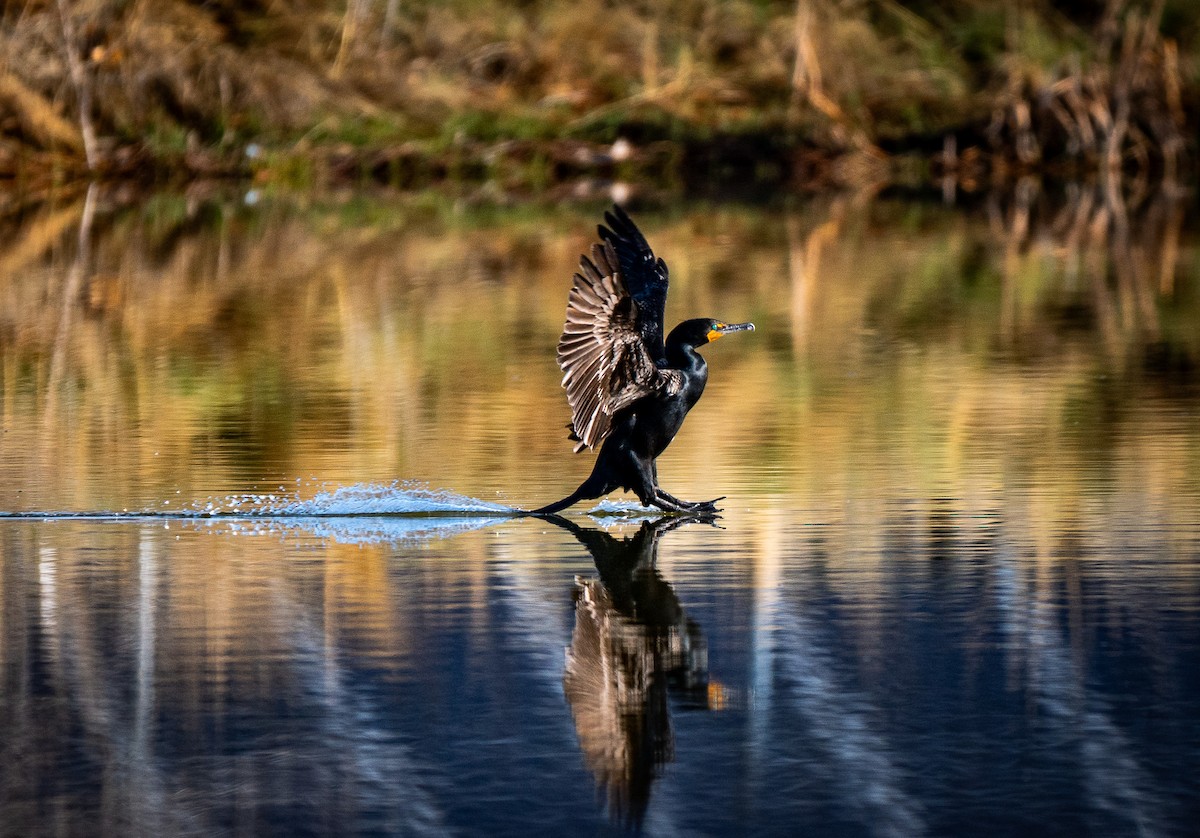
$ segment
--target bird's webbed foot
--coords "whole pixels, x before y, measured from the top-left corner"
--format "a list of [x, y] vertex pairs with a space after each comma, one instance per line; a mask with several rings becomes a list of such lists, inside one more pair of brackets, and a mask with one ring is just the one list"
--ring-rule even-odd
[[725, 496], [720, 497], [707, 501], [692, 502], [681, 500], [661, 489], [655, 487], [655, 504], [666, 510], [684, 513], [715, 513], [720, 511], [716, 505], [718, 501], [723, 500]]

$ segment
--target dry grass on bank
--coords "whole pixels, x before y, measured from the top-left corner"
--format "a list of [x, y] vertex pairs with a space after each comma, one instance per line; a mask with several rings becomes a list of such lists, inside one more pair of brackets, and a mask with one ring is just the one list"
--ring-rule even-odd
[[[1045, 156], [1087, 151], [1089, 128], [1057, 91], [1073, 85], [1115, 116], [1123, 98], [1135, 107], [1119, 151], [1179, 161], [1184, 143], [1135, 111], [1167, 112], [1178, 136], [1186, 136], [1189, 104], [1197, 99], [1195, 46], [1200, 40], [1200, 11], [1185, 0], [1113, 0], [1069, 14], [1042, 2], [899, 0], [664, 0], [629, 3], [589, 0], [566, 4], [540, 0], [283, 0], [243, 3], [230, 0], [31, 0], [0, 11], [0, 170], [40, 152], [122, 171], [179, 167], [195, 172], [243, 170], [251, 144], [289, 157], [332, 145], [379, 148], [415, 141], [434, 151], [465, 142], [580, 140], [606, 144], [623, 135], [641, 144], [661, 140], [699, 144], [729, 137], [760, 137], [760, 156], [783, 148], [933, 150], [945, 135], [961, 135], [965, 143], [988, 142], [1027, 163], [1030, 135], [1064, 131], [1068, 141], [1038, 144]], [[1150, 64], [1161, 70], [1154, 84], [1142, 83]]]

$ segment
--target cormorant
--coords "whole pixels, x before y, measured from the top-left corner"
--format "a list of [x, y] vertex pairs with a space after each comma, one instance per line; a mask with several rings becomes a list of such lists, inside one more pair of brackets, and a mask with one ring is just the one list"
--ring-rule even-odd
[[659, 487], [655, 461], [678, 432], [686, 415], [703, 393], [708, 375], [706, 362], [696, 350], [728, 333], [755, 329], [752, 323], [731, 324], [708, 318], [689, 319], [679, 324], [663, 340], [663, 322], [669, 270], [662, 258], [656, 258], [644, 236], [623, 209], [615, 204], [597, 229], [601, 241], [592, 247], [591, 258], [583, 254], [569, 296], [564, 329], [556, 350], [572, 415], [570, 438], [576, 441], [575, 451], [601, 446], [591, 475], [569, 496], [533, 511], [537, 514], [555, 513], [581, 500], [598, 498], [618, 488], [634, 492], [643, 505], [679, 513], [715, 512], [717, 501], [685, 502]]

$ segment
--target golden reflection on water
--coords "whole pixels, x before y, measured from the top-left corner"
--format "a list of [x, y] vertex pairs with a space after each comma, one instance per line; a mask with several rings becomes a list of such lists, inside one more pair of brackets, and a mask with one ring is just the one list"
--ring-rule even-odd
[[[816, 578], [843, 605], [841, 637], [868, 692], [887, 689], [899, 554], [918, 579], [935, 578], [942, 559], [995, 601], [967, 618], [983, 638], [994, 611], [1007, 631], [1005, 667], [1047, 713], [1074, 718], [1094, 735], [1102, 758], [1089, 781], [1119, 797], [1144, 781], [1121, 775], [1122, 740], [1106, 715], [1080, 712], [1092, 628], [1143, 627], [1159, 596], [1194, 614], [1196, 529], [1200, 522], [1200, 264], [1180, 206], [1164, 198], [1126, 209], [1085, 188], [1054, 199], [1026, 187], [967, 212], [853, 196], [767, 208], [724, 206], [636, 214], [673, 276], [668, 320], [701, 315], [756, 322], [759, 331], [708, 349], [710, 389], [659, 466], [664, 486], [684, 498], [728, 494], [723, 531], [685, 536], [636, 579], [671, 619], [632, 618], [603, 562], [638, 565], [658, 549], [650, 527], [633, 540], [563, 533], [529, 521], [443, 540], [357, 544], [285, 528], [249, 535], [220, 520], [116, 524], [47, 521], [0, 526], [0, 661], [8, 721], [25, 736], [0, 764], [0, 784], [40, 814], [21, 776], [51, 776], [76, 725], [106, 776], [106, 826], [182, 832], [207, 821], [146, 758], [168, 717], [183, 741], [223, 740], [203, 727], [236, 703], [270, 720], [279, 696], [304, 695], [318, 718], [365, 718], [362, 729], [322, 728], [294, 750], [256, 750], [251, 764], [192, 766], [197, 807], [208, 793], [254, 799], [232, 831], [260, 826], [263, 807], [297, 805], [312, 764], [339, 753], [330, 775], [401, 789], [371, 813], [383, 826], [440, 831], [429, 788], [414, 780], [427, 754], [387, 736], [392, 719], [351, 686], [354, 661], [388, 686], [433, 670], [452, 652], [475, 674], [518, 649], [536, 694], [553, 695], [545, 725], [578, 740], [584, 764], [624, 816], [637, 820], [676, 745], [661, 672], [687, 683], [686, 702], [708, 706], [706, 638], [721, 625], [746, 631], [756, 668], [738, 690], [788, 706], [818, 730], [812, 746], [859, 804], [899, 832], [921, 831], [923, 811], [904, 791], [899, 764], [869, 724], [877, 709], [861, 698], [837, 703], [850, 682], [801, 588]], [[590, 469], [590, 456], [571, 457], [554, 355], [571, 269], [590, 241], [599, 209], [470, 210], [425, 199], [269, 200], [250, 206], [229, 195], [154, 197], [138, 204], [99, 190], [80, 201], [34, 208], [6, 224], [0, 242], [0, 511], [174, 511], [236, 493], [411, 480], [524, 507], [563, 496]], [[23, 687], [38, 677], [78, 698], [66, 711]], [[447, 674], [426, 685], [421, 706], [450, 700], [462, 686]], [[1073, 628], [1065, 643], [1046, 627], [1061, 591]], [[361, 801], [329, 795], [330, 821], [361, 816]], [[463, 632], [465, 650], [428, 648], [431, 636]], [[683, 604], [714, 591], [705, 626]], [[264, 784], [281, 762], [297, 783]], [[849, 742], [862, 759], [848, 762], [836, 742]], [[751, 724], [751, 749], [772, 746]], [[786, 689], [763, 680], [776, 668]], [[71, 809], [69, 789], [51, 805]]]
[[[523, 507], [563, 495], [588, 471], [590, 456], [572, 456], [562, 430], [569, 416], [553, 356], [570, 272], [600, 213], [585, 209], [482, 211], [412, 199], [354, 199], [307, 205], [277, 199], [249, 207], [230, 195], [156, 196], [140, 204], [92, 191], [85, 200], [36, 208], [9, 223], [0, 248], [5, 281], [0, 286], [0, 510], [174, 510], [251, 489], [312, 494], [313, 486], [413, 480]], [[1198, 253], [1177, 202], [1157, 197], [1133, 213], [1085, 187], [1055, 198], [1025, 186], [970, 213], [852, 196], [784, 208], [714, 207], [637, 216], [673, 272], [668, 321], [700, 314], [758, 322], [759, 332], [711, 347], [709, 392], [659, 466], [665, 487], [683, 497], [728, 494], [727, 516], [749, 516], [751, 508], [785, 508], [809, 523], [853, 522], [857, 550], [871, 553], [896, 502], [932, 519], [942, 497], [966, 520], [1002, 509], [1008, 519], [1022, 518], [1041, 555], [1052, 556], [1065, 529], [1102, 547], [1118, 542], [1131, 525], [1195, 523], [1200, 482]]]
[[[553, 356], [571, 268], [590, 240], [598, 212], [583, 209], [479, 212], [417, 200], [354, 200], [305, 206], [282, 199], [248, 207], [231, 196], [156, 197], [137, 205], [91, 192], [85, 201], [40, 207], [11, 222], [0, 249], [0, 390], [3, 394], [0, 510], [171, 510], [250, 489], [311, 493], [313, 486], [409, 479], [523, 507], [565, 494], [590, 468], [590, 456], [572, 456], [562, 433], [568, 414]], [[1200, 432], [1196, 418], [1200, 333], [1197, 251], [1178, 204], [1160, 197], [1133, 214], [1085, 187], [1055, 200], [1026, 186], [971, 213], [852, 196], [787, 208], [710, 207], [638, 216], [673, 273], [667, 320], [702, 314], [759, 323], [759, 332], [710, 348], [710, 390], [660, 465], [664, 486], [683, 497], [728, 494], [728, 515], [763, 506], [790, 509], [809, 523], [853, 521], [857, 540], [878, 532], [897, 500], [935, 514], [936, 498], [950, 498], [965, 517], [1013, 504], [1047, 557], [1065, 528], [1111, 544], [1134, 521], [1195, 522], [1200, 471]]]
[[[589, 466], [561, 444], [567, 414], [553, 357], [571, 267], [588, 242], [596, 212], [470, 214], [411, 202], [245, 207], [232, 200], [155, 198], [137, 211], [100, 196], [89, 209], [90, 229], [78, 229], [85, 204], [37, 209], [9, 228], [0, 257], [6, 277], [0, 296], [4, 448], [0, 508], [86, 510], [171, 507], [252, 487], [293, 489], [296, 478], [334, 484], [412, 479], [522, 505], [563, 494]], [[1085, 191], [1060, 209], [1041, 209], [1026, 192], [971, 214], [851, 198], [796, 209], [704, 208], [688, 214], [642, 214], [643, 224], [673, 270], [668, 320], [701, 314], [758, 321], [760, 332], [710, 349], [710, 392], [662, 463], [664, 484], [681, 494], [783, 494], [825, 518], [850, 500], [967, 495], [1013, 485], [1034, 487], [1065, 503], [1097, 481], [1161, 510], [1182, 490], [1194, 490], [1198, 453], [1194, 413], [1199, 346], [1194, 242], [1180, 232], [1181, 210], [1157, 203], [1130, 222]]]

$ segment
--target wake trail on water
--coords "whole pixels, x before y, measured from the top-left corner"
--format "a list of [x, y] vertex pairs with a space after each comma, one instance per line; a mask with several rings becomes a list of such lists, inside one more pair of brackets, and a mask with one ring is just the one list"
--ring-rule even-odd
[[450, 491], [397, 482], [390, 484], [357, 484], [320, 492], [310, 499], [266, 494], [252, 494], [233, 496], [196, 508], [199, 515], [233, 514], [247, 516], [300, 517], [404, 516], [409, 517], [484, 516], [503, 517], [523, 514], [517, 508], [465, 496]]
[[[50, 511], [0, 512], [0, 520], [86, 521], [107, 522], [160, 522], [167, 527], [174, 521], [193, 529], [219, 529], [237, 534], [295, 534], [359, 544], [426, 541], [487, 527], [527, 514], [517, 508], [419, 484], [397, 481], [389, 484], [365, 483], [320, 490], [310, 498], [301, 497], [300, 492], [251, 492], [198, 501], [182, 508], [170, 509], [166, 500], [160, 508], [113, 511]], [[595, 522], [605, 527], [661, 516], [661, 512], [630, 502], [603, 500], [588, 512]]]
[[224, 518], [277, 518], [380, 516], [430, 517], [515, 516], [523, 514], [521, 509], [440, 490], [398, 482], [390, 484], [357, 484], [320, 492], [311, 498], [303, 499], [297, 494], [273, 493], [243, 493], [193, 503], [180, 509], [168, 509], [166, 500], [163, 507], [115, 511], [40, 511], [0, 512], [0, 519], [78, 519], [97, 520], [163, 518], [191, 519]]
[[320, 492], [311, 498], [282, 497], [271, 494], [233, 496], [198, 507], [199, 519], [210, 526], [228, 523], [230, 530], [238, 534], [304, 534], [343, 543], [366, 544], [427, 541], [467, 531], [488, 527], [521, 514], [519, 509], [442, 490], [406, 483], [357, 484]]
[[304, 533], [350, 543], [375, 543], [422, 540], [485, 527], [522, 514], [520, 509], [443, 490], [405, 482], [386, 484], [358, 484], [320, 491], [310, 498], [301, 498], [299, 493], [273, 492], [236, 494], [197, 502], [180, 509], [154, 509], [88, 512], [68, 511], [40, 511], [0, 513], [0, 520], [163, 521], [178, 521], [186, 525], [208, 527], [227, 526], [231, 532], [249, 534]]

